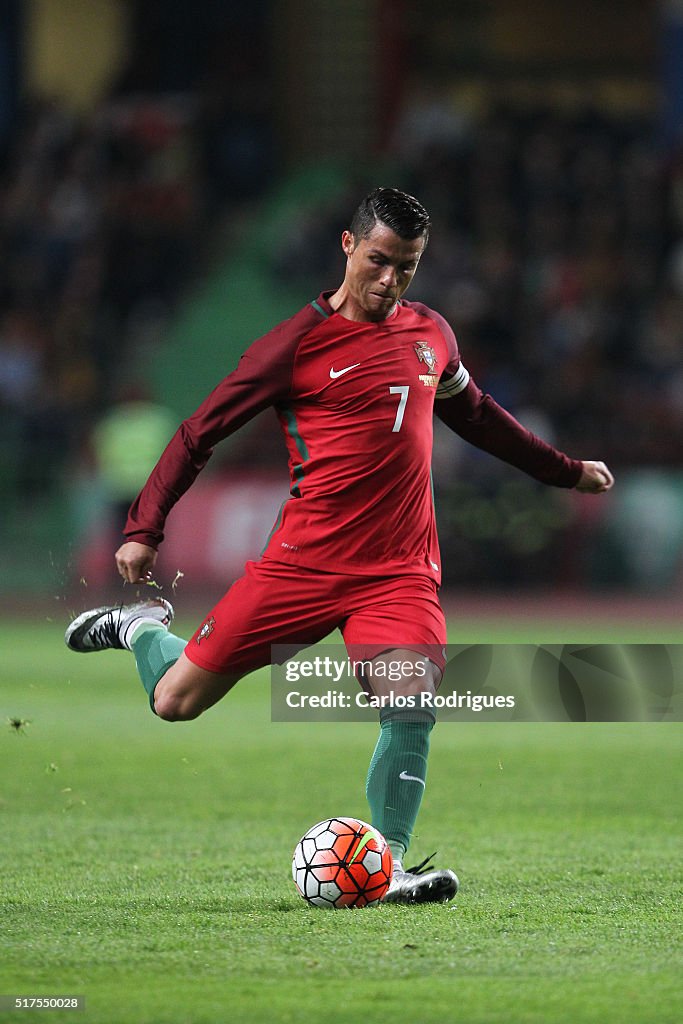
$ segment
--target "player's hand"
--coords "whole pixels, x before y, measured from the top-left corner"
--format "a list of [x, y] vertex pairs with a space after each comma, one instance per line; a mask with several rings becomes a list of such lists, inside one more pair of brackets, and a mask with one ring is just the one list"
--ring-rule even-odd
[[603, 462], [597, 461], [584, 461], [582, 474], [576, 486], [577, 491], [599, 494], [610, 490], [614, 483], [614, 478], [611, 472]]
[[157, 558], [157, 551], [149, 546], [134, 541], [130, 541], [123, 544], [116, 553], [115, 557], [117, 568], [124, 581], [131, 583], [147, 583], [152, 579], [154, 566]]

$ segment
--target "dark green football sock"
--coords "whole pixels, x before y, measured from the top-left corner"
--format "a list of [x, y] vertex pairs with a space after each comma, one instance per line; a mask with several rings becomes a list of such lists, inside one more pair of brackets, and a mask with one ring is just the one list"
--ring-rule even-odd
[[176, 662], [188, 642], [168, 632], [164, 626], [144, 623], [135, 631], [130, 645], [134, 654], [139, 675], [143, 686], [149, 697], [150, 708], [154, 711], [154, 691], [157, 684], [168, 669]]
[[424, 792], [431, 731], [436, 717], [429, 711], [383, 709], [380, 713], [380, 735], [370, 763], [366, 784], [366, 793], [371, 812], [371, 822], [384, 836], [398, 859], [408, 848]]

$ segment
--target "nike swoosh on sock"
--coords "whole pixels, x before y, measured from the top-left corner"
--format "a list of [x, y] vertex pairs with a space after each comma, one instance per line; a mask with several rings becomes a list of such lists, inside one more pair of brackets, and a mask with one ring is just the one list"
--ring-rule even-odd
[[399, 778], [404, 781], [414, 781], [420, 783], [424, 788], [426, 785], [425, 781], [421, 778], [413, 775], [411, 775], [404, 771], [400, 771]]

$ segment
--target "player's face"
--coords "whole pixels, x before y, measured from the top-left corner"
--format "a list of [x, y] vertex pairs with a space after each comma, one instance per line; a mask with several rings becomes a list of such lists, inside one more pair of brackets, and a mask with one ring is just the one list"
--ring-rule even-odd
[[342, 234], [342, 247], [347, 257], [345, 280], [352, 318], [360, 320], [380, 320], [390, 315], [396, 304], [408, 287], [415, 273], [425, 245], [425, 240], [423, 236], [408, 240], [402, 239], [383, 223], [378, 222], [368, 237], [357, 239], [347, 230]]

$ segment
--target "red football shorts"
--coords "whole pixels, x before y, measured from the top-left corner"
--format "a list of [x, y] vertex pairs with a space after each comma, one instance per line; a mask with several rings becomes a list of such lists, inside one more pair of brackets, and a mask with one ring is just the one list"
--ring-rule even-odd
[[366, 577], [323, 572], [265, 558], [247, 563], [244, 576], [238, 579], [205, 619], [185, 648], [185, 654], [195, 664], [210, 671], [231, 676], [244, 674], [272, 663], [271, 646], [288, 645], [300, 649], [318, 642], [339, 627], [352, 660], [366, 660], [388, 650], [407, 649], [425, 655], [443, 670], [445, 665], [446, 624], [433, 580], [421, 575]]

